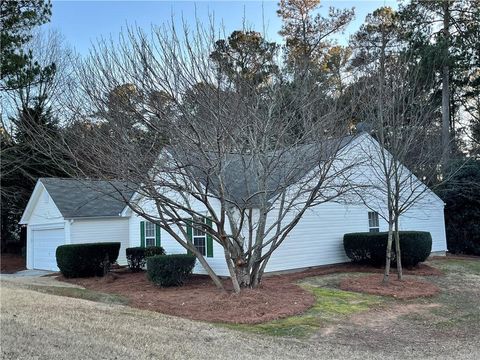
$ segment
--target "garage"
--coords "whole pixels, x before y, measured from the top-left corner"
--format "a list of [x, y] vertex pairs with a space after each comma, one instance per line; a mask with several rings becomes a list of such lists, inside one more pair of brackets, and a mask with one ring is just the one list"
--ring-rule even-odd
[[[37, 183], [20, 221], [21, 225], [27, 228], [26, 260], [26, 269], [34, 269], [55, 271], [59, 270], [56, 263], [56, 250], [58, 246], [65, 244], [74, 244], [113, 241], [122, 243], [117, 263], [126, 265], [125, 249], [129, 246], [129, 218], [122, 215], [125, 205], [125, 198], [130, 199], [134, 191], [122, 182], [92, 181], [82, 181], [74, 179], [46, 178], [40, 178]], [[124, 190], [119, 194], [120, 189]]]
[[40, 229], [32, 231], [33, 252], [32, 256], [33, 260], [33, 268], [36, 269], [58, 271], [58, 268], [56, 262], [56, 251], [57, 247], [65, 243], [64, 228], [57, 228], [55, 229]]

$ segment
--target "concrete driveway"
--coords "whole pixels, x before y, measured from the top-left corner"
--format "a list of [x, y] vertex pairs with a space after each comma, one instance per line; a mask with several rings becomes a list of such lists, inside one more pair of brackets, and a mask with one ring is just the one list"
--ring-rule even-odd
[[23, 270], [10, 274], [0, 274], [0, 278], [12, 278], [31, 277], [39, 277], [54, 274], [54, 272], [45, 270], [37, 270], [33, 269], [35, 270]]
[[70, 287], [77, 287], [79, 286], [70, 283], [60, 282], [55, 279], [55, 272], [43, 270], [24, 270], [11, 274], [0, 274], [0, 280], [6, 282], [11, 282], [24, 285], [43, 286]]

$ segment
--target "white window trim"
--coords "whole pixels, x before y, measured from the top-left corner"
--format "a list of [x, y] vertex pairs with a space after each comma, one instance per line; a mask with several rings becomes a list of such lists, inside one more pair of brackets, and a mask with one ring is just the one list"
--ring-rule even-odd
[[[373, 211], [369, 211], [368, 214], [368, 218], [369, 232], [378, 232], [380, 231], [379, 216], [378, 212]], [[376, 225], [375, 223], [376, 221]]]
[[[192, 242], [193, 244], [202, 255], [205, 256], [207, 255], [207, 233], [204, 231], [199, 230], [194, 227], [192, 227]], [[195, 244], [195, 241], [196, 239], [199, 240], [203, 240], [203, 245], [204, 243], [203, 250], [202, 252]], [[200, 231], [204, 234], [202, 235], [195, 235], [195, 231]], [[206, 223], [206, 219], [207, 218], [203, 217], [203, 222]]]
[[[156, 245], [156, 228], [155, 224], [149, 221], [145, 221], [144, 234], [145, 243], [145, 247], [154, 246]], [[153, 236], [147, 236], [147, 228], [148, 224], [152, 224], [153, 226]], [[153, 245], [149, 245], [148, 242], [149, 240], [153, 240]]]

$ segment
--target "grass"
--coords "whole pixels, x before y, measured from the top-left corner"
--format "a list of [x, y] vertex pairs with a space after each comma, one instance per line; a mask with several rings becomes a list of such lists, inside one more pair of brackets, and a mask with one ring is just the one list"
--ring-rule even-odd
[[480, 260], [449, 259], [447, 260], [436, 260], [431, 262], [434, 266], [449, 273], [458, 272], [464, 273], [465, 271], [472, 274], [480, 275]]
[[[480, 261], [452, 259], [453, 260], [437, 260], [429, 263], [445, 272], [445, 276], [437, 276], [428, 277], [427, 281], [435, 282], [441, 289], [441, 294], [433, 298], [423, 299], [417, 299], [401, 303], [434, 304], [439, 306], [425, 307], [425, 311], [401, 316], [408, 325], [416, 326], [420, 328], [426, 324], [442, 332], [451, 329], [475, 329], [480, 321]], [[342, 273], [308, 278], [301, 281], [300, 285], [312, 292], [315, 296], [315, 305], [303, 314], [262, 324], [252, 325], [240, 324], [236, 325], [230, 324], [224, 326], [245, 331], [276, 336], [307, 337], [326, 325], [340, 322], [350, 315], [370, 310], [374, 307], [402, 302], [391, 298], [344, 291], [336, 289], [343, 278], [348, 277], [362, 276], [362, 273]]]
[[251, 325], [243, 324], [224, 324], [223, 326], [234, 329], [275, 336], [305, 337], [312, 334], [322, 327], [331, 322], [340, 320], [348, 315], [368, 310], [374, 306], [384, 303], [386, 300], [381, 297], [351, 292], [328, 288], [316, 287], [309, 285], [302, 284], [302, 286], [313, 293], [316, 299], [313, 307], [303, 314], [273, 321], [267, 323]]
[[480, 261], [476, 260], [469, 260], [449, 259], [445, 260], [434, 260], [430, 264], [442, 270], [446, 276], [434, 277], [428, 280], [437, 284], [441, 289], [440, 295], [431, 300], [425, 300], [426, 303], [436, 303], [441, 305], [431, 309], [426, 313], [413, 317], [406, 317], [409, 321], [422, 323], [426, 323], [440, 331], [448, 331], [452, 329], [462, 329], [468, 332], [468, 329], [476, 330], [480, 321]]
[[128, 299], [120, 295], [99, 292], [86, 289], [71, 287], [43, 286], [37, 286], [31, 285], [27, 287], [28, 289], [48, 294], [81, 299], [97, 302], [105, 303], [109, 304], [113, 304], [128, 305]]

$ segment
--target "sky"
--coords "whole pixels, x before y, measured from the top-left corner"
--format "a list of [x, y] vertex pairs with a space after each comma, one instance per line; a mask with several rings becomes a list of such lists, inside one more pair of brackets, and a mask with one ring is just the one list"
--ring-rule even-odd
[[[119, 33], [128, 25], [136, 25], [146, 30], [150, 29], [152, 25], [161, 25], [172, 20], [178, 24], [182, 24], [182, 19], [192, 26], [195, 22], [195, 18], [208, 24], [209, 17], [213, 16], [216, 24], [222, 24], [227, 35], [234, 30], [242, 28], [244, 23], [250, 28], [265, 33], [267, 40], [281, 42], [278, 32], [281, 26], [281, 22], [276, 13], [278, 1], [169, 1], [79, 1], [53, 0], [53, 4], [51, 22], [44, 27], [57, 30], [65, 37], [65, 41], [81, 55], [86, 55], [92, 43], [101, 38], [117, 38]], [[355, 7], [356, 16], [343, 35], [339, 36], [339, 44], [346, 44], [350, 35], [358, 29], [367, 14], [379, 7], [386, 6], [397, 7], [397, 0], [323, 0], [320, 12], [326, 14], [330, 5], [339, 8], [350, 8]]]

